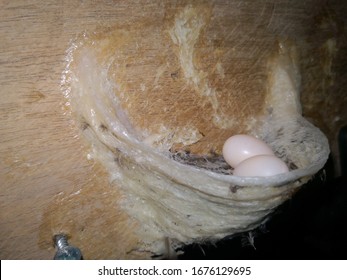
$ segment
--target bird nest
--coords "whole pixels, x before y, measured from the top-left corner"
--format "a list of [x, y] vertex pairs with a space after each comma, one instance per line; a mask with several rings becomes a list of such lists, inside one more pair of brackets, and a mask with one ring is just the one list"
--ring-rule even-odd
[[170, 150], [164, 145], [160, 147], [149, 144], [133, 127], [115, 92], [119, 91], [119, 85], [111, 78], [110, 67], [117, 58], [116, 54], [101, 59], [88, 42], [89, 38], [85, 36], [75, 41], [69, 49], [67, 57], [67, 67], [63, 76], [64, 90], [82, 132], [91, 145], [92, 149], [91, 156], [102, 163], [109, 173], [111, 182], [122, 190], [124, 196], [119, 203], [128, 214], [139, 223], [138, 234], [143, 242], [142, 250], [148, 250], [157, 254], [167, 250], [165, 240], [170, 240], [170, 244], [174, 247], [195, 242], [220, 239], [226, 236], [256, 228], [273, 212], [275, 208], [289, 198], [318, 171], [324, 166], [329, 154], [329, 146], [326, 138], [321, 131], [302, 117], [298, 93], [300, 77], [296, 63], [291, 58], [291, 53], [283, 48], [269, 64], [269, 90], [265, 99], [266, 111], [250, 133], [260, 138], [270, 146], [278, 157], [282, 159], [290, 169], [288, 173], [267, 177], [240, 177], [232, 175], [232, 169], [228, 166], [220, 155], [204, 156]]

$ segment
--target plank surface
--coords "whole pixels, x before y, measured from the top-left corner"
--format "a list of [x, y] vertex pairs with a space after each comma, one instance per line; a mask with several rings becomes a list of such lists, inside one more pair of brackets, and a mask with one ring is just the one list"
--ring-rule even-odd
[[[12, 1], [0, 0], [0, 183], [0, 259], [50, 259], [54, 256], [53, 235], [62, 231], [71, 234], [71, 243], [80, 247], [86, 259], [111, 258], [147, 258], [149, 254], [136, 251], [140, 240], [136, 233], [136, 224], [117, 205], [120, 193], [109, 185], [107, 175], [100, 165], [87, 159], [88, 145], [79, 135], [79, 129], [70, 114], [61, 89], [61, 75], [66, 65], [65, 53], [72, 40], [84, 32], [104, 31], [120, 26], [124, 27], [158, 17], [158, 26], [163, 17], [169, 17], [189, 1], [59, 1], [25, 0]], [[254, 53], [270, 53], [277, 38], [288, 38], [298, 42], [301, 50], [302, 67], [302, 97], [305, 115], [325, 132], [332, 141], [333, 150], [336, 154], [335, 137], [340, 127], [347, 122], [346, 71], [347, 55], [345, 25], [346, 4], [341, 1], [329, 1], [328, 6], [318, 1], [216, 1], [212, 4], [216, 16], [215, 20], [225, 27], [216, 31], [216, 36], [225, 39], [217, 43], [236, 50], [234, 65], [238, 63], [237, 59]], [[254, 56], [250, 62], [255, 67], [264, 68]], [[246, 70], [240, 79], [252, 79]], [[151, 75], [142, 79], [154, 80]], [[235, 46], [235, 37], [239, 39]]]
[[118, 193], [110, 188], [105, 172], [94, 163], [87, 161], [85, 144], [79, 139], [78, 132], [68, 113], [60, 86], [61, 76], [65, 66], [65, 52], [73, 38], [88, 28], [94, 29], [103, 23], [110, 24], [121, 15], [125, 19], [125, 5], [121, 3], [116, 6], [113, 2], [87, 3], [76, 1], [1, 1], [0, 48], [0, 80], [1, 86], [0, 117], [1, 124], [0, 151], [1, 204], [0, 217], [0, 258], [51, 259], [54, 255], [52, 240], [53, 235], [60, 231], [71, 233], [71, 242], [81, 247], [86, 258], [128, 258], [127, 253], [137, 245], [137, 238], [132, 235], [133, 227], [124, 213], [119, 211], [116, 204]]

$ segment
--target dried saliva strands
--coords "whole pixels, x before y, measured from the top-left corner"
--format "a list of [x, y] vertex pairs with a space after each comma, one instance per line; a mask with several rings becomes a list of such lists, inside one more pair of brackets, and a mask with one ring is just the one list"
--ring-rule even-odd
[[[282, 46], [280, 52], [269, 62], [269, 90], [265, 101], [266, 107], [262, 117], [253, 128], [252, 133], [267, 143], [273, 150], [292, 169], [288, 173], [267, 177], [240, 177], [232, 175], [232, 171], [220, 156], [199, 156], [187, 153], [170, 152], [172, 135], [161, 138], [148, 132], [143, 133], [134, 127], [118, 97], [127, 90], [113, 80], [112, 69], [117, 61], [117, 55], [100, 55], [103, 50], [84, 38], [69, 51], [69, 62], [64, 75], [66, 91], [74, 116], [85, 124], [82, 132], [92, 147], [92, 157], [101, 162], [107, 170], [114, 185], [122, 189], [124, 196], [120, 203], [124, 210], [140, 224], [138, 235], [143, 242], [141, 250], [147, 250], [159, 254], [167, 252], [168, 239], [172, 248], [176, 248], [184, 244], [220, 239], [226, 236], [256, 228], [279, 205], [292, 196], [294, 192], [324, 166], [329, 154], [329, 147], [326, 137], [315, 127], [302, 117], [299, 99], [299, 86], [300, 76], [295, 58], [295, 48]], [[207, 84], [203, 78], [195, 78], [194, 63], [190, 67], [185, 74], [193, 85], [205, 90]], [[179, 59], [190, 59], [189, 47], [187, 51]], [[180, 38], [177, 33], [172, 33], [178, 43], [188, 36]], [[202, 138], [195, 133], [196, 140]], [[217, 113], [218, 107], [212, 107]], [[187, 14], [193, 12], [188, 9]]]

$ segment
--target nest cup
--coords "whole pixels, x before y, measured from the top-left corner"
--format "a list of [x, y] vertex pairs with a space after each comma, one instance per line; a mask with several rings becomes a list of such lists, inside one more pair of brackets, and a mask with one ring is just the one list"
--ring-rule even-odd
[[[143, 243], [141, 248], [159, 254], [167, 251], [167, 243], [163, 240], [170, 240], [170, 246], [176, 248], [184, 244], [220, 239], [226, 236], [256, 228], [273, 212], [275, 208], [289, 198], [318, 171], [324, 166], [329, 154], [328, 141], [322, 132], [302, 117], [299, 99], [299, 78], [296, 64], [289, 59], [290, 53], [280, 53], [270, 64], [270, 86], [266, 101], [267, 109], [252, 134], [264, 140], [273, 150], [290, 168], [290, 172], [269, 177], [239, 177], [223, 173], [225, 162], [221, 160], [202, 167], [196, 166], [189, 161], [190, 154], [184, 159], [179, 161], [168, 151], [162, 151], [145, 143], [134, 129], [114, 93], [118, 88], [109, 77], [109, 69], [110, 61], [106, 60], [100, 63], [92, 49], [85, 47], [82, 43], [73, 45], [68, 51], [68, 65], [64, 74], [65, 92], [75, 116], [83, 129], [83, 133], [91, 145], [92, 149], [91, 156], [102, 163], [109, 172], [111, 182], [122, 190], [124, 195], [120, 203], [124, 210], [139, 223], [138, 233]], [[77, 51], [79, 56], [72, 59]]]

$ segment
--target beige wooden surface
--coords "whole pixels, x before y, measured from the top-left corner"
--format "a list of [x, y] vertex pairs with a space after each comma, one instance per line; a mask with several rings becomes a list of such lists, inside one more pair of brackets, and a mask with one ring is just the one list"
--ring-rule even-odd
[[[60, 87], [61, 75], [65, 67], [65, 52], [71, 40], [85, 31], [98, 32], [143, 21], [147, 18], [158, 18], [159, 25], [169, 5], [171, 11], [186, 6], [186, 1], [59, 1], [24, 0], [12, 1], [0, 0], [0, 204], [0, 259], [51, 259], [54, 254], [52, 236], [61, 231], [70, 233], [72, 243], [81, 248], [86, 259], [105, 258], [148, 258], [148, 253], [137, 252], [139, 238], [136, 234], [136, 225], [116, 206], [119, 195], [116, 189], [110, 187], [105, 172], [101, 166], [87, 159], [87, 145], [79, 136], [78, 128], [71, 117]], [[212, 6], [223, 14], [224, 34], [216, 34], [217, 37], [226, 39], [215, 44], [221, 44], [226, 48], [232, 48], [237, 37], [236, 51], [240, 57], [249, 53], [270, 53], [272, 46], [280, 37], [297, 40], [301, 49], [304, 113], [333, 140], [340, 126], [347, 122], [346, 107], [346, 49], [345, 17], [347, 6], [343, 1], [330, 1], [328, 6], [317, 1], [229, 1], [215, 1]], [[242, 72], [239, 79], [250, 79], [247, 72]]]
[[[0, 76], [1, 89], [0, 116], [1, 121], [0, 154], [1, 201], [0, 216], [0, 258], [39, 258], [49, 259], [54, 257], [54, 250], [51, 240], [54, 234], [60, 231], [71, 233], [71, 242], [81, 247], [86, 258], [126, 258], [128, 253], [136, 246], [136, 238], [131, 235], [132, 230], [125, 215], [117, 210], [117, 193], [109, 188], [107, 177], [100, 168], [89, 162], [86, 157], [86, 152], [70, 117], [65, 114], [64, 101], [60, 85], [61, 74], [65, 66], [65, 51], [69, 46], [69, 41], [85, 30], [113, 24], [113, 22], [127, 19], [127, 6], [123, 3], [116, 4], [111, 1], [98, 2], [68, 1], [1, 1], [0, 46], [1, 71]], [[135, 14], [141, 14], [142, 8], [138, 5], [131, 5]], [[76, 233], [83, 232], [82, 237]]]

